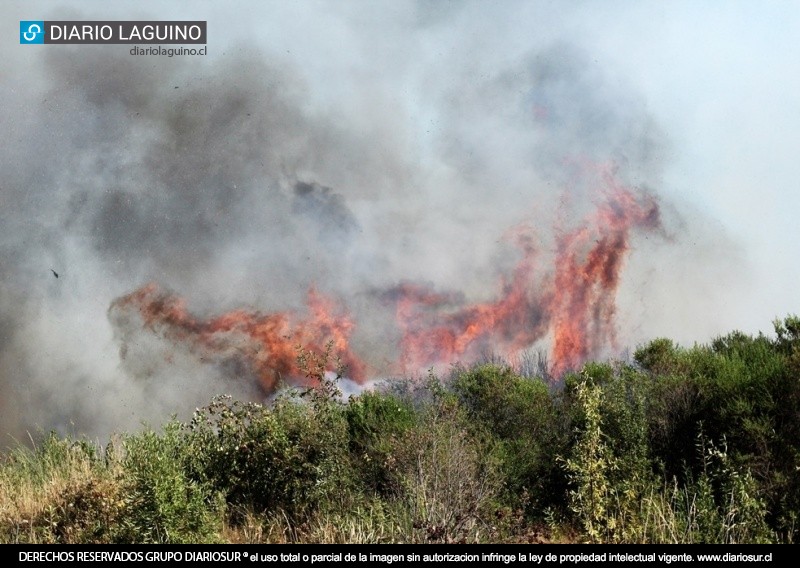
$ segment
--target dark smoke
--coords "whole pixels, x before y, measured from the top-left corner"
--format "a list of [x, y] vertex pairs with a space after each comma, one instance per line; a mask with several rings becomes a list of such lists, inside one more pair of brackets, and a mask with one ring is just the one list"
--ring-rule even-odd
[[503, 238], [506, 229], [524, 222], [534, 228], [547, 266], [560, 234], [573, 229], [598, 200], [586, 168], [613, 164], [624, 182], [636, 187], [659, 187], [667, 142], [636, 95], [608, 82], [579, 49], [557, 44], [480, 81], [466, 80], [431, 93], [429, 103], [440, 112], [442, 133], [422, 160], [396, 117], [374, 112], [374, 131], [340, 110], [315, 106], [299, 72], [272, 61], [268, 54], [240, 52], [217, 62], [137, 59], [104, 47], [45, 49], [27, 90], [8, 91], [2, 114], [10, 143], [3, 145], [0, 220], [0, 429], [22, 439], [26, 430], [51, 429], [101, 435], [188, 412], [221, 391], [252, 398], [262, 394], [254, 385], [235, 378], [243, 372], [227, 357], [210, 366], [163, 335], [106, 314], [113, 301], [152, 281], [184, 295], [199, 319], [237, 308], [266, 312], [303, 309], [307, 289], [312, 285], [346, 303], [357, 323], [352, 343], [378, 375], [389, 373], [400, 349], [394, 314], [386, 311], [386, 292], [405, 282], [428, 282], [432, 288], [454, 292], [460, 300], [485, 301], [495, 293], [498, 275], [509, 275], [521, 253]]
[[334, 192], [331, 188], [322, 186], [318, 184], [299, 181], [294, 186], [294, 193], [292, 201], [292, 213], [305, 219], [315, 230], [314, 234], [319, 242], [326, 246], [331, 254], [336, 254], [340, 251], [344, 250], [360, 230], [358, 222], [347, 206], [343, 196]]

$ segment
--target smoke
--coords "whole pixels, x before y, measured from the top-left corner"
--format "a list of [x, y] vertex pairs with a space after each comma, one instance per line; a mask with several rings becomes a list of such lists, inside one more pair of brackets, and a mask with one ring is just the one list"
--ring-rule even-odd
[[[37, 428], [101, 435], [189, 412], [220, 392], [260, 400], [282, 380], [304, 380], [294, 358], [296, 344], [320, 353], [329, 339], [356, 383], [474, 358], [488, 349], [508, 353], [538, 345], [550, 349], [557, 374], [593, 357], [614, 356], [649, 334], [664, 311], [644, 289], [665, 290], [683, 276], [659, 274], [656, 258], [671, 258], [700, 281], [711, 271], [728, 274], [728, 265], [680, 254], [687, 242], [709, 242], [706, 225], [660, 194], [670, 144], [639, 95], [605, 74], [581, 47], [562, 40], [546, 44], [476, 77], [466, 65], [421, 92], [421, 102], [386, 113], [386, 92], [363, 104], [319, 103], [320, 93], [289, 60], [273, 53], [240, 49], [217, 59], [137, 58], [110, 47], [47, 48], [35, 60], [4, 64], [32, 69], [25, 85], [3, 88], [7, 139], [0, 157], [3, 166], [0, 251], [0, 429], [17, 437]], [[408, 26], [431, 33], [451, 17], [425, 4]], [[419, 135], [421, 120], [402, 118], [411, 111], [436, 118], [435, 134]], [[714, 242], [735, 251], [721, 231]]]

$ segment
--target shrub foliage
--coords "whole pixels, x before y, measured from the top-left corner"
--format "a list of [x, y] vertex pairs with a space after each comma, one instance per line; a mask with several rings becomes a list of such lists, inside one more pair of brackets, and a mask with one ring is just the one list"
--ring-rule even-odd
[[475, 366], [454, 368], [444, 377], [399, 381], [343, 399], [330, 349], [320, 354], [298, 349], [298, 363], [313, 388], [286, 391], [267, 405], [218, 396], [186, 422], [173, 419], [161, 428], [115, 436], [105, 445], [47, 434], [0, 457], [0, 543], [370, 542], [516, 542], [569, 541], [631, 543], [690, 543], [799, 542], [800, 486], [800, 318], [793, 316], [775, 322], [772, 337], [733, 332], [705, 344], [684, 348], [663, 337], [637, 347], [630, 361], [591, 362], [555, 381], [544, 367], [519, 369], [497, 358]]

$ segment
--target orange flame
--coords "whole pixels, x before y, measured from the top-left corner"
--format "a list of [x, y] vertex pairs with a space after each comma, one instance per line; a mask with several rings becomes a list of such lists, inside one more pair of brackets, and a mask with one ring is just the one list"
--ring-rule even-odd
[[496, 349], [510, 353], [528, 346], [541, 336], [547, 325], [538, 306], [548, 303], [540, 291], [530, 288], [534, 277], [536, 251], [533, 238], [526, 227], [519, 227], [512, 235], [524, 254], [514, 271], [510, 282], [501, 283], [500, 300], [460, 307], [439, 313], [461, 300], [456, 294], [436, 293], [420, 285], [406, 283], [392, 291], [397, 297], [397, 319], [403, 334], [400, 365], [403, 371], [416, 370], [435, 363], [451, 363], [464, 358], [473, 359], [480, 355], [478, 349]]
[[633, 227], [656, 228], [659, 224], [659, 212], [656, 202], [649, 196], [637, 196], [632, 190], [618, 183], [610, 173], [604, 173], [606, 199], [588, 220], [586, 226], [560, 236], [558, 240], [553, 297], [553, 374], [557, 376], [570, 369], [574, 369], [591, 357], [596, 356], [606, 343], [616, 347], [614, 319], [616, 309], [615, 298], [623, 263], [630, 246], [630, 232]]
[[313, 287], [309, 289], [307, 299], [309, 317], [304, 319], [291, 312], [267, 314], [236, 310], [208, 320], [199, 320], [190, 314], [183, 299], [163, 291], [155, 284], [151, 283], [113, 302], [110, 311], [138, 310], [146, 329], [162, 334], [167, 340], [189, 346], [193, 351], [199, 351], [204, 359], [219, 360], [230, 358], [245, 363], [258, 378], [264, 392], [272, 393], [281, 379], [303, 384], [309, 380], [297, 365], [298, 345], [320, 356], [325, 351], [325, 343], [332, 342], [332, 354], [340, 360], [351, 379], [362, 383], [366, 374], [366, 366], [350, 349], [348, 341], [355, 326], [349, 316], [340, 310], [333, 300], [324, 296]]
[[615, 298], [624, 259], [629, 249], [630, 232], [635, 227], [655, 228], [659, 224], [657, 203], [649, 196], [637, 196], [632, 189], [619, 184], [610, 172], [602, 172], [605, 199], [580, 227], [558, 237], [553, 272], [537, 270], [538, 251], [532, 234], [525, 226], [518, 227], [512, 235], [523, 254], [514, 271], [511, 281], [502, 285], [499, 300], [464, 306], [457, 294], [436, 292], [421, 286], [406, 283], [394, 290], [397, 301], [397, 321], [403, 333], [400, 365], [403, 371], [420, 369], [428, 365], [477, 358], [481, 349], [493, 349], [508, 357], [543, 338], [548, 332], [552, 331], [552, 375], [558, 376], [598, 354], [605, 345], [615, 346]]

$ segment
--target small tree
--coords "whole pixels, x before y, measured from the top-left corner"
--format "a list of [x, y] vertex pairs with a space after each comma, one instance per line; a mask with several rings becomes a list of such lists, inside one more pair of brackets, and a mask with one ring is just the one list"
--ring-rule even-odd
[[602, 542], [608, 529], [614, 529], [608, 525], [612, 489], [608, 479], [609, 472], [614, 468], [614, 461], [601, 429], [601, 415], [602, 393], [601, 388], [590, 381], [587, 375], [584, 379], [576, 384], [577, 400], [585, 414], [585, 427], [579, 434], [579, 438], [571, 457], [565, 460], [565, 467], [574, 486], [570, 493], [571, 508], [577, 514], [590, 541], [594, 543]]

